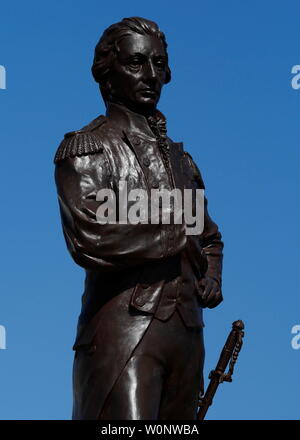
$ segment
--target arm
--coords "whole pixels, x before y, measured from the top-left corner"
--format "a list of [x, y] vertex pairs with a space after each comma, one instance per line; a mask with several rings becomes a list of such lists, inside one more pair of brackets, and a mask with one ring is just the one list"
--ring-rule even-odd
[[[198, 256], [198, 263], [204, 269], [200, 272], [205, 273], [199, 283], [201, 291], [200, 299], [203, 307], [207, 307], [211, 308], [215, 307], [223, 300], [222, 293], [222, 273], [223, 251], [224, 245], [222, 241], [222, 237], [217, 225], [211, 218], [208, 212], [208, 202], [206, 197], [204, 197], [204, 228], [202, 234], [198, 236], [196, 240], [189, 236], [189, 245], [187, 246], [198, 250], [193, 254]], [[205, 186], [199, 169], [189, 154], [191, 168], [193, 169], [194, 177], [200, 188], [205, 189]], [[204, 258], [206, 264], [202, 263]]]
[[207, 199], [205, 196], [204, 209], [204, 228], [203, 232], [200, 237], [200, 241], [205, 255], [207, 259], [208, 264], [208, 268], [205, 275], [215, 280], [219, 284], [220, 288], [222, 284], [222, 272], [223, 250], [224, 245], [222, 241], [222, 237], [217, 225], [213, 221], [209, 215], [207, 207], [208, 203]]
[[64, 235], [69, 250], [75, 262], [86, 269], [106, 271], [114, 271], [142, 264], [167, 257], [181, 251], [185, 245], [186, 239], [183, 228], [178, 225], [176, 238], [171, 245], [166, 247], [166, 235], [174, 233], [174, 229], [167, 228], [169, 225], [133, 224], [101, 224], [97, 222], [96, 212], [101, 202], [96, 202], [96, 193], [103, 188], [112, 188], [109, 162], [104, 151], [102, 153], [71, 157], [66, 158], [58, 163], [55, 170], [55, 177]]
[[208, 213], [207, 206], [208, 203], [205, 197], [204, 226], [204, 230], [200, 237], [200, 240], [204, 255], [206, 256], [207, 262], [207, 270], [204, 277], [200, 280], [199, 285], [203, 292], [200, 297], [201, 302], [203, 307], [213, 308], [220, 304], [223, 300], [222, 291], [222, 272], [223, 250], [223, 245], [221, 233], [219, 231], [217, 225], [213, 222]]

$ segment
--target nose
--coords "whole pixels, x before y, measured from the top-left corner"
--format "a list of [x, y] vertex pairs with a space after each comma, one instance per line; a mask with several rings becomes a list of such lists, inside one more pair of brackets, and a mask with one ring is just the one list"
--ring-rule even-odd
[[157, 71], [152, 61], [151, 60], [147, 63], [146, 67], [145, 74], [146, 79], [151, 80], [156, 80], [158, 75], [157, 76]]

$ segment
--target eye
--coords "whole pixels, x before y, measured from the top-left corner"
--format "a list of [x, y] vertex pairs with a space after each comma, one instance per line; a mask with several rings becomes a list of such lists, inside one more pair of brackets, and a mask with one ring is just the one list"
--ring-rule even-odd
[[158, 59], [155, 61], [155, 65], [159, 68], [161, 69], [165, 68], [166, 64], [165, 60], [163, 59]]
[[141, 64], [142, 66], [143, 60], [139, 57], [135, 57], [128, 60], [128, 63], [127, 63], [129, 67], [131, 67], [135, 68], [140, 66]]

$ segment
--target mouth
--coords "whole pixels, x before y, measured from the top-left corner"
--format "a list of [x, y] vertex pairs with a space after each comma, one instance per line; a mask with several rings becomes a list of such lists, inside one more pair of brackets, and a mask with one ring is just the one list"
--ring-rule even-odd
[[151, 89], [141, 89], [140, 92], [142, 96], [151, 98], [155, 98], [157, 96], [157, 92], [155, 90]]

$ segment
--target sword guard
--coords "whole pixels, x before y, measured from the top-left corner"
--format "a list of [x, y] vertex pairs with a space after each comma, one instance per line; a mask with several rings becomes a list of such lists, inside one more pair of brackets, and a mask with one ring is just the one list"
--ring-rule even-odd
[[229, 373], [224, 373], [220, 371], [216, 370], [212, 370], [209, 375], [209, 379], [211, 379], [214, 377], [218, 378], [218, 382], [220, 383], [227, 382], [232, 382], [232, 375], [228, 372]]

